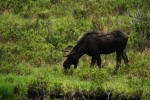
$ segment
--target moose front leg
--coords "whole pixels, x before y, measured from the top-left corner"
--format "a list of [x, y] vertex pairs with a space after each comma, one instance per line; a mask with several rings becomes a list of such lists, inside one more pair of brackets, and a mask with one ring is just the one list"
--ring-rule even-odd
[[78, 65], [79, 60], [77, 60], [74, 65], [75, 70], [76, 69]]
[[94, 66], [97, 59], [94, 57], [92, 57], [90, 67], [93, 67]]

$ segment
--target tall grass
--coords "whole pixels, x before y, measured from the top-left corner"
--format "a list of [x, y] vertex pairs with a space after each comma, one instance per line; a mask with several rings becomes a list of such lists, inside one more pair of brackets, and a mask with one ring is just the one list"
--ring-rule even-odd
[[[14, 72], [7, 74], [1, 74], [0, 83], [0, 90], [1, 98], [9, 97], [13, 98], [17, 95], [18, 98], [31, 98], [31, 96], [33, 100], [33, 92], [35, 96], [35, 98], [48, 98], [50, 94], [54, 96], [59, 95], [65, 95], [69, 93], [78, 93], [90, 95], [92, 94], [96, 94], [100, 95], [100, 93], [111, 93], [113, 99], [119, 96], [122, 97], [124, 96], [128, 98], [132, 98], [136, 99], [137, 97], [142, 99], [149, 98], [150, 89], [149, 85], [150, 85], [149, 65], [148, 60], [149, 60], [149, 56], [143, 53], [129, 51], [130, 65], [126, 66], [122, 64], [120, 69], [118, 75], [113, 75], [112, 73], [114, 69], [115, 65], [105, 66], [106, 64], [101, 69], [95, 66], [95, 68], [90, 68], [89, 65], [88, 60], [86, 61], [81, 59], [78, 67], [76, 70], [72, 69], [70, 69], [70, 73], [66, 74], [64, 72], [61, 64], [57, 64], [50, 67], [50, 66], [45, 67], [35, 68], [32, 67], [30, 70], [31, 72], [27, 74], [22, 71], [21, 70], [19, 75], [18, 72]], [[108, 62], [115, 62], [115, 59], [110, 55], [109, 57], [109, 55]], [[26, 68], [28, 67], [23, 66]]]

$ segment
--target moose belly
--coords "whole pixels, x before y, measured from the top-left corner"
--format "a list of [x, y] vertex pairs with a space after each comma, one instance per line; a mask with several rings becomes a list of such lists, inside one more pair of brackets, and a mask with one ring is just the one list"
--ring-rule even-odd
[[110, 45], [106, 46], [103, 46], [99, 48], [100, 54], [109, 54], [117, 51], [122, 47], [115, 45]]
[[101, 51], [100, 49], [100, 54], [109, 54], [117, 51], [115, 50], [117, 49], [102, 49]]

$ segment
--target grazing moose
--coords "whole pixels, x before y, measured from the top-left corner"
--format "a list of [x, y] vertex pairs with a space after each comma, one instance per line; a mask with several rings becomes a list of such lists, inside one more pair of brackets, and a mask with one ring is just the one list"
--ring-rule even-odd
[[95, 62], [97, 62], [97, 64], [100, 68], [101, 63], [101, 59], [100, 54], [109, 54], [115, 52], [116, 52], [116, 67], [114, 71], [114, 73], [117, 73], [117, 71], [121, 63], [121, 59], [122, 57], [126, 65], [128, 64], [128, 59], [126, 53], [126, 47], [128, 39], [128, 37], [126, 33], [121, 31], [116, 31], [110, 32], [106, 34], [100, 33], [93, 31], [85, 34], [73, 48], [71, 52], [66, 56], [68, 58], [64, 61], [63, 65], [64, 69], [69, 69], [71, 65], [74, 65], [74, 68], [77, 68], [78, 62], [81, 56], [84, 56], [82, 55], [86, 54], [92, 57], [91, 62], [91, 66], [94, 66]]

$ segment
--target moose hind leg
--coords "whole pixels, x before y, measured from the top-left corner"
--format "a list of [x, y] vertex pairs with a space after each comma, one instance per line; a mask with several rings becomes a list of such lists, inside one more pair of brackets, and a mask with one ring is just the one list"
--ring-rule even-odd
[[122, 54], [122, 57], [126, 65], [128, 65], [129, 60], [128, 59], [127, 55], [126, 54], [126, 50], [124, 50]]
[[101, 57], [99, 57], [101, 56], [97, 57], [97, 64], [100, 69], [101, 65]]
[[117, 52], [116, 55], [116, 67], [114, 71], [114, 74], [117, 74], [117, 72], [121, 63], [121, 52]]

